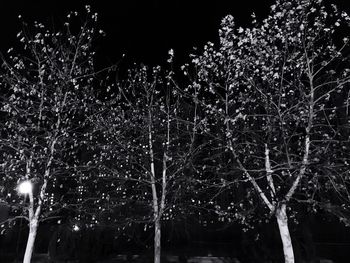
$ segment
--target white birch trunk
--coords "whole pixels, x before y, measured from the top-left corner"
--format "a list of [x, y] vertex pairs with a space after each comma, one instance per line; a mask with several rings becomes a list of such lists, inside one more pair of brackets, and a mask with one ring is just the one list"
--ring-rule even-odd
[[154, 242], [154, 263], [161, 263], [161, 259], [160, 261], [161, 255], [161, 225], [160, 220], [157, 219], [155, 222], [154, 227], [155, 225]]
[[23, 263], [30, 263], [34, 251], [34, 247], [37, 233], [38, 225], [38, 220], [35, 218], [31, 220], [29, 224], [29, 233], [24, 256]]
[[154, 230], [154, 263], [160, 263], [161, 247], [161, 238], [160, 217], [161, 217], [159, 209], [158, 198], [156, 186], [156, 174], [155, 170], [154, 157], [152, 137], [152, 112], [149, 108], [148, 115], [148, 133], [149, 153], [150, 161], [151, 161], [150, 165], [151, 171], [150, 178], [152, 194], [153, 208]]
[[276, 217], [283, 248], [285, 263], [295, 263], [293, 247], [291, 238], [288, 225], [288, 219], [286, 211], [286, 204], [282, 204], [281, 206], [277, 208], [276, 213]]

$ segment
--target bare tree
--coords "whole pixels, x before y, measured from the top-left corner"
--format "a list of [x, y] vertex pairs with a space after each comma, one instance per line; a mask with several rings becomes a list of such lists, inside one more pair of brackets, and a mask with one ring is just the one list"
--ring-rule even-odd
[[[334, 180], [336, 176], [341, 182], [344, 177], [343, 171], [347, 164], [335, 154], [338, 148], [343, 142], [339, 134], [340, 128], [337, 122], [337, 112], [344, 111], [345, 101], [336, 94], [348, 94], [349, 67], [347, 54], [349, 39], [341, 34], [340, 27], [348, 28], [350, 17], [344, 12], [339, 12], [335, 6], [326, 7], [321, 1], [277, 1], [271, 8], [270, 15], [261, 22], [257, 22], [254, 14], [252, 26], [247, 28], [236, 28], [232, 15], [223, 19], [220, 31], [220, 44], [217, 48], [211, 43], [206, 45], [202, 56], [193, 56], [193, 62], [198, 75], [192, 86], [199, 90], [201, 107], [205, 113], [201, 121], [206, 125], [205, 130], [213, 145], [232, 160], [235, 166], [229, 177], [222, 177], [220, 188], [232, 186], [233, 182], [251, 186], [246, 193], [246, 200], [222, 213], [228, 217], [237, 218], [246, 223], [247, 218], [242, 211], [256, 206], [256, 200], [266, 208], [263, 212], [268, 219], [271, 215], [276, 219], [282, 241], [285, 262], [291, 263], [295, 261], [287, 217], [294, 218], [298, 204], [303, 203], [314, 207], [316, 201], [326, 189], [321, 182]], [[344, 39], [337, 42], [336, 38]], [[251, 194], [250, 190], [254, 191], [255, 195]]]
[[[116, 100], [109, 102], [96, 121], [102, 139], [99, 146], [100, 156], [99, 162], [102, 171], [106, 174], [106, 180], [111, 180], [118, 187], [108, 193], [111, 197], [116, 196], [116, 201], [130, 207], [138, 205], [141, 212], [127, 216], [128, 220], [145, 224], [145, 230], [150, 222], [154, 229], [154, 263], [161, 263], [161, 221], [170, 220], [185, 214], [184, 208], [181, 204], [181, 196], [186, 190], [187, 181], [186, 172], [191, 161], [192, 153], [196, 151], [193, 147], [193, 111], [188, 112], [182, 107], [180, 94], [173, 84], [172, 71], [164, 72], [160, 67], [150, 68], [142, 66], [129, 70], [126, 80], [116, 84]], [[170, 50], [171, 61], [173, 54]]]
[[[67, 21], [60, 31], [55, 32], [48, 29], [42, 24], [36, 22], [32, 31], [24, 23], [24, 28], [17, 36], [23, 47], [21, 54], [9, 49], [7, 58], [2, 58], [1, 89], [1, 112], [4, 117], [1, 123], [1, 178], [2, 192], [1, 199], [17, 209], [17, 215], [28, 220], [29, 224], [29, 234], [23, 262], [29, 263], [31, 260], [39, 222], [55, 214], [56, 209], [67, 206], [69, 200], [57, 193], [70, 186], [65, 183], [67, 178], [73, 177], [80, 163], [79, 158], [79, 150], [84, 141], [80, 140], [86, 126], [86, 121], [93, 103], [93, 84], [95, 74], [93, 56], [93, 43], [98, 32], [96, 27], [97, 15], [92, 13], [87, 6], [86, 11], [86, 20], [80, 25], [78, 13], [70, 13], [67, 17]], [[29, 200], [22, 201], [15, 191], [17, 184], [24, 181], [33, 185], [33, 189], [28, 192]]]

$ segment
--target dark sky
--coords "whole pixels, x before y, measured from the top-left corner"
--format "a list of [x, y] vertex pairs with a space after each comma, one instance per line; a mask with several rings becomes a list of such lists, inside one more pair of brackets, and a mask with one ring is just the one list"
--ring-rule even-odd
[[[167, 50], [173, 48], [180, 59], [184, 57], [191, 51], [193, 46], [202, 47], [206, 41], [216, 41], [218, 29], [221, 18], [227, 14], [234, 15], [238, 24], [243, 24], [248, 21], [251, 13], [254, 12], [262, 19], [268, 12], [272, 0], [246, 0], [240, 1], [228, 0], [118, 0], [1, 0], [0, 4], [0, 26], [1, 34], [0, 49], [3, 53], [14, 44], [16, 34], [20, 28], [20, 24], [17, 18], [20, 13], [26, 21], [38, 20], [50, 25], [61, 21], [69, 11], [82, 10], [85, 4], [90, 4], [94, 11], [98, 12], [102, 26], [108, 35], [102, 40], [99, 47], [101, 56], [107, 61], [114, 64], [120, 57], [124, 52], [129, 59], [146, 63], [162, 63], [167, 55]], [[350, 11], [350, 1], [344, 0], [335, 0], [343, 9]]]

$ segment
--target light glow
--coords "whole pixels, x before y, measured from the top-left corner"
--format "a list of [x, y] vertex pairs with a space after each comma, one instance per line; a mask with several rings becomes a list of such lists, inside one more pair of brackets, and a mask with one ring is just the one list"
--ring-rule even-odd
[[19, 193], [24, 194], [28, 194], [32, 193], [32, 183], [29, 181], [24, 181], [19, 184], [18, 189]]

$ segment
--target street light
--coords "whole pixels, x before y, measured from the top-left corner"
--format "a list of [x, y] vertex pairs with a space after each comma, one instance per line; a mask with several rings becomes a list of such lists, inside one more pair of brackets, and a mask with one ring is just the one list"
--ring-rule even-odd
[[24, 194], [31, 194], [32, 192], [32, 184], [31, 182], [27, 180], [28, 181], [23, 181], [19, 184], [18, 189], [19, 193]]
[[80, 230], [79, 226], [75, 224], [74, 226], [73, 224], [73, 231], [77, 232], [78, 231]]

